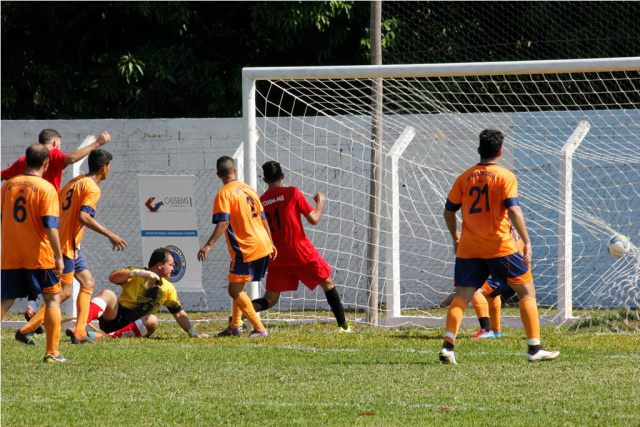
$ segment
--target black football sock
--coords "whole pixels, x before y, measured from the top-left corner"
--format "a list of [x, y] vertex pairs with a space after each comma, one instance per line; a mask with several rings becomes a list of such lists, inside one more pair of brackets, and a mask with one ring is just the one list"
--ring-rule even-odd
[[345, 316], [343, 306], [340, 300], [340, 297], [335, 287], [325, 293], [328, 302], [335, 317], [339, 327], [341, 327], [346, 330], [348, 327]]
[[482, 318], [478, 318], [480, 326], [480, 328], [485, 330], [485, 332], [489, 332], [492, 331], [490, 320], [490, 318], [488, 317], [480, 317]]
[[258, 312], [266, 310], [270, 307], [266, 298], [260, 298], [252, 300], [252, 301], [255, 311]]

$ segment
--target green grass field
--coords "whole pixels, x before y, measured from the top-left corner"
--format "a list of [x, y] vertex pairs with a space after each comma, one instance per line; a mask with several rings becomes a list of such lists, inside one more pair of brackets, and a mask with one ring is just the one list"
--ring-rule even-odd
[[[561, 356], [553, 362], [527, 363], [524, 330], [505, 327], [503, 339], [470, 341], [474, 329], [462, 328], [456, 348], [457, 366], [441, 365], [437, 356], [445, 330], [416, 328], [390, 329], [355, 326], [353, 334], [337, 334], [333, 325], [269, 325], [270, 337], [253, 340], [238, 337], [189, 339], [174, 322], [163, 322], [152, 339], [124, 339], [99, 342], [93, 345], [71, 346], [63, 335], [60, 352], [73, 363], [43, 365], [44, 336], [38, 336], [40, 346], [27, 346], [14, 340], [12, 330], [2, 329], [2, 426], [127, 426], [150, 425], [175, 426], [245, 425], [264, 426], [308, 425], [533, 426], [640, 426], [640, 334], [632, 332], [599, 333], [543, 327], [543, 344], [550, 349], [561, 349]], [[213, 335], [225, 326], [222, 321], [199, 324], [197, 328]]]

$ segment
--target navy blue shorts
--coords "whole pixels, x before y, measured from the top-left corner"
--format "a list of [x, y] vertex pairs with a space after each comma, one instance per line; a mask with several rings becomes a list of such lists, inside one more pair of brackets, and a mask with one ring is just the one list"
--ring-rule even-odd
[[55, 294], [61, 291], [60, 279], [54, 274], [53, 269], [3, 269], [1, 272], [1, 298], [6, 299], [29, 298], [35, 300], [39, 294], [44, 293]]
[[268, 255], [264, 257], [250, 262], [231, 262], [229, 273], [229, 283], [244, 283], [254, 281], [260, 281], [266, 275], [270, 258]]
[[460, 258], [456, 257], [454, 279], [456, 286], [462, 286], [480, 288], [490, 276], [496, 281], [511, 284], [521, 284], [528, 283], [533, 281], [531, 273], [530, 265], [522, 265], [523, 258], [521, 253], [517, 252], [514, 254], [502, 257], [487, 259], [474, 258], [470, 259]]
[[489, 277], [486, 282], [486, 286], [483, 285], [483, 287], [485, 294], [491, 297], [502, 296], [504, 300], [508, 299], [515, 293], [509, 285], [504, 281], [499, 281], [492, 278], [494, 277]]
[[88, 269], [86, 262], [82, 254], [78, 248], [75, 253], [75, 257], [73, 260], [64, 255], [63, 254], [64, 268], [61, 278], [63, 284], [71, 284], [73, 281], [73, 277], [75, 273], [79, 273], [83, 271]]

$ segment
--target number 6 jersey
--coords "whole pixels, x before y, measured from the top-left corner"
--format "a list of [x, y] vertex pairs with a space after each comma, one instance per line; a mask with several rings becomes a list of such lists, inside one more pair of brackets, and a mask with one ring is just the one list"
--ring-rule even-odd
[[508, 216], [507, 207], [518, 205], [517, 179], [512, 172], [494, 163], [480, 163], [470, 168], [457, 178], [448, 196], [445, 209], [452, 212], [462, 209], [462, 230], [456, 256], [464, 259], [477, 258], [486, 259], [507, 256], [518, 251], [510, 231], [511, 225]]

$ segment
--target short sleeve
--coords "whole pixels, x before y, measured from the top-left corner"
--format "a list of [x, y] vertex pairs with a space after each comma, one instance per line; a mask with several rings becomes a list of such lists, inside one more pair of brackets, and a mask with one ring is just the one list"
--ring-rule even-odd
[[504, 179], [502, 185], [502, 192], [503, 196], [502, 199], [506, 208], [519, 205], [518, 194], [518, 189], [517, 178], [512, 173], [508, 173], [510, 174], [504, 176]]
[[212, 222], [217, 223], [221, 221], [229, 221], [231, 208], [229, 200], [227, 196], [229, 194], [225, 191], [220, 191], [216, 196], [214, 202], [213, 213], [213, 217]]
[[42, 187], [42, 195], [40, 199], [40, 216], [43, 220], [43, 222], [47, 228], [58, 228], [59, 220], [59, 202], [57, 193], [51, 184], [47, 183], [47, 187]]
[[26, 170], [26, 157], [22, 156], [10, 166], [2, 171], [1, 174], [2, 179], [7, 180], [12, 178], [22, 173]]
[[295, 191], [295, 205], [297, 210], [301, 215], [306, 216], [313, 211], [313, 208], [304, 196], [300, 190], [296, 186]]
[[445, 206], [445, 210], [455, 212], [461, 208], [462, 204], [462, 192], [460, 182], [460, 176], [455, 182], [450, 191], [447, 197], [447, 200]]
[[173, 285], [166, 286], [167, 282], [163, 280], [167, 289], [165, 290], [166, 294], [166, 298], [164, 304], [167, 308], [171, 314], [175, 314], [182, 310], [181, 304], [178, 298], [177, 291]]
[[99, 188], [90, 188], [83, 192], [82, 193], [82, 198], [80, 201], [81, 211], [89, 213], [91, 216], [95, 216], [97, 204], [101, 196], [101, 192]]
[[50, 150], [50, 161], [58, 170], [62, 170], [66, 168], [65, 159], [68, 155], [57, 149], [52, 149], [54, 150]]

